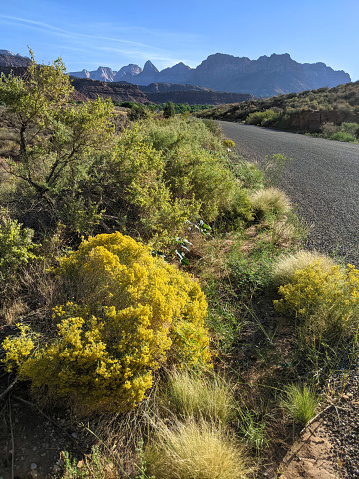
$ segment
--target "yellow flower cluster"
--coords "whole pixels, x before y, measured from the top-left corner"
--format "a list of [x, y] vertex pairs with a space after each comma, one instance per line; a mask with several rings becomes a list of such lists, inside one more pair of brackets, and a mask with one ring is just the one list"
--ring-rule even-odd
[[5, 359], [4, 361], [6, 369], [9, 372], [15, 369], [27, 359], [35, 347], [34, 340], [36, 341], [38, 339], [38, 335], [31, 332], [29, 326], [23, 325], [19, 323], [17, 326], [20, 331], [20, 336], [9, 336], [3, 341], [2, 346], [6, 353]]
[[149, 248], [138, 243], [129, 237], [116, 233], [111, 235], [99, 235], [82, 242], [77, 251], [60, 260], [60, 265], [56, 272], [64, 278], [69, 294], [76, 301], [54, 308], [54, 318], [58, 325], [58, 338], [39, 348], [30, 356], [15, 357], [20, 344], [23, 352], [26, 342], [26, 330], [20, 339], [9, 339], [4, 346], [11, 364], [16, 363], [19, 367], [19, 376], [23, 379], [31, 379], [34, 386], [46, 385], [58, 395], [68, 395], [93, 410], [100, 409], [123, 411], [131, 409], [142, 400], [147, 389], [152, 386], [152, 374], [170, 355], [172, 360], [193, 364], [211, 361], [208, 347], [209, 339], [204, 323], [207, 307], [204, 295], [197, 283], [188, 275], [181, 272], [161, 259], [152, 256]]
[[335, 340], [349, 327], [358, 323], [359, 315], [359, 271], [352, 265], [348, 264], [344, 270], [334, 265], [328, 273], [321, 268], [320, 262], [317, 261], [305, 268], [294, 272], [291, 283], [281, 286], [278, 291], [282, 298], [273, 302], [277, 311], [294, 313], [299, 321], [304, 322], [315, 321], [317, 329], [319, 328], [322, 333], [330, 333], [330, 339]]

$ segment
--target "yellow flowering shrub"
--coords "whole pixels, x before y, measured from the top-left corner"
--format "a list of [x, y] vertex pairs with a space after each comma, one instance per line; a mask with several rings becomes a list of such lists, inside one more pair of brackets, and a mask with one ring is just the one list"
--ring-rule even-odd
[[199, 286], [190, 276], [181, 272], [161, 259], [153, 257], [149, 248], [119, 233], [108, 235], [99, 235], [82, 242], [78, 250], [59, 260], [60, 264], [55, 273], [62, 276], [69, 295], [74, 301], [54, 308], [53, 315], [58, 327], [58, 337], [34, 349], [28, 341], [28, 331], [23, 330], [20, 338], [7, 339], [3, 344], [6, 354], [5, 363], [9, 370], [16, 365], [20, 379], [31, 379], [34, 387], [45, 385], [54, 393], [61, 396], [68, 395], [91, 410], [106, 410], [123, 411], [131, 409], [143, 399], [145, 393], [152, 385], [152, 373], [170, 356], [171, 360], [192, 364], [209, 363], [208, 336], [204, 323], [207, 307], [204, 295]]
[[352, 327], [358, 327], [359, 299], [359, 271], [352, 265], [348, 264], [345, 271], [338, 266], [332, 266], [329, 271], [322, 268], [320, 261], [316, 261], [306, 267], [295, 271], [289, 284], [281, 285], [278, 292], [283, 298], [274, 301], [275, 308], [281, 312], [294, 313], [299, 322], [305, 325], [308, 335], [317, 340], [324, 337], [328, 341], [332, 343], [336, 341]]
[[38, 335], [31, 332], [29, 326], [18, 323], [17, 326], [20, 331], [20, 336], [10, 336], [6, 337], [2, 344], [3, 349], [6, 351], [6, 354], [4, 362], [6, 363], [6, 369], [10, 372], [25, 361], [28, 357], [35, 347], [36, 340], [38, 339]]

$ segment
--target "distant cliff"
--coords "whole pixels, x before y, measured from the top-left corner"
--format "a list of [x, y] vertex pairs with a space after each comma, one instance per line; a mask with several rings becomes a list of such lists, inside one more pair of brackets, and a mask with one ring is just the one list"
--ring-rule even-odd
[[[126, 67], [122, 67], [117, 73], [108, 68], [101, 67], [94, 72], [86, 72], [87, 78], [93, 78], [111, 82], [120, 78], [125, 81], [143, 86], [153, 83], [165, 83], [188, 84], [210, 88], [216, 91], [225, 92], [248, 93], [260, 97], [267, 97], [279, 94], [315, 89], [326, 86], [330, 88], [351, 81], [349, 74], [342, 71], [336, 71], [322, 63], [310, 64], [306, 63], [302, 64], [295, 61], [287, 54], [273, 54], [269, 57], [262, 56], [256, 60], [251, 59], [218, 53], [210, 56], [194, 69], [181, 62], [169, 68], [159, 71], [152, 62], [146, 61], [143, 70], [137, 65], [131, 64]], [[74, 72], [74, 76], [84, 75], [85, 70], [81, 72]]]
[[252, 99], [254, 97], [249, 94], [234, 93], [218, 92], [211, 90], [198, 90], [193, 89], [191, 90], [165, 91], [153, 92], [147, 92], [146, 94], [149, 100], [154, 103], [166, 103], [171, 100], [174, 103], [187, 103], [190, 105], [200, 104], [209, 105], [216, 105], [241, 102]]
[[111, 98], [111, 101], [118, 102], [130, 101], [140, 103], [144, 103], [148, 101], [147, 96], [135, 85], [124, 82], [109, 83], [101, 81], [87, 79], [71, 78], [71, 82], [77, 92], [79, 93], [84, 97], [92, 100], [98, 97], [107, 98]]
[[115, 82], [111, 83], [87, 79], [72, 78], [71, 81], [75, 89], [73, 96], [74, 99], [83, 100], [84, 98], [95, 99], [99, 96], [103, 98], [110, 98], [115, 102], [131, 101], [141, 103], [145, 103], [149, 101], [155, 103], [167, 103], [169, 100], [175, 103], [202, 104], [208, 104], [217, 105], [225, 103], [231, 103], [249, 100], [254, 97], [248, 94], [228, 93], [217, 92], [203, 87], [197, 87], [190, 85], [156, 84], [152, 84], [146, 87], [141, 87], [125, 82]]
[[23, 56], [19, 54], [15, 54], [7, 50], [0, 50], [0, 66], [3, 67], [27, 67], [30, 65], [31, 61], [28, 57]]

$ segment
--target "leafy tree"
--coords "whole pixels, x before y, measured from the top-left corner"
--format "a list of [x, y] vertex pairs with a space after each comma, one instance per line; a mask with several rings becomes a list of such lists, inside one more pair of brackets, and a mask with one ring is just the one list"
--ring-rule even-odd
[[19, 77], [11, 74], [6, 78], [3, 74], [0, 79], [0, 100], [5, 106], [5, 115], [7, 120], [19, 146], [17, 158], [7, 160], [9, 173], [27, 185], [38, 200], [56, 216], [60, 213], [56, 203], [60, 200], [65, 212], [67, 198], [74, 198], [84, 194], [80, 186], [82, 181], [87, 180], [98, 154], [111, 144], [114, 128], [110, 120], [113, 110], [112, 101], [100, 99], [75, 106], [69, 103], [71, 93], [73, 89], [61, 58], [50, 64], [37, 65], [30, 49], [31, 63], [25, 75]]
[[175, 117], [175, 108], [173, 102], [169, 101], [163, 111], [163, 114], [165, 118]]

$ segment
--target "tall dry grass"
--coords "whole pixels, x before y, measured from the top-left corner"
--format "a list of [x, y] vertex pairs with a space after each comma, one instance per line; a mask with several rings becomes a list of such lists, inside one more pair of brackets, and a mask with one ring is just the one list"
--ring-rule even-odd
[[222, 378], [212, 373], [209, 375], [201, 375], [200, 373], [185, 371], [173, 371], [170, 373], [166, 398], [169, 409], [173, 410], [181, 417], [203, 417], [213, 421], [219, 421], [226, 424], [232, 420], [236, 412], [236, 405], [231, 385]]
[[264, 189], [255, 191], [250, 198], [252, 206], [253, 211], [257, 219], [262, 220], [274, 215], [283, 215], [289, 212], [291, 208], [291, 204], [289, 199], [286, 194], [282, 191], [274, 187]]
[[334, 260], [324, 254], [314, 251], [301, 250], [291, 255], [282, 257], [273, 268], [273, 276], [272, 278], [274, 286], [278, 287], [289, 283], [292, 281], [293, 273], [297, 270], [303, 269], [317, 261], [318, 261], [321, 269], [325, 272], [329, 273], [335, 264]]
[[197, 421], [191, 419], [184, 423], [177, 421], [171, 429], [163, 423], [157, 425], [155, 436], [144, 451], [147, 468], [149, 476], [154, 475], [156, 479], [243, 479], [251, 476], [252, 470], [248, 463], [248, 459], [242, 446], [231, 437], [219, 423], [208, 423], [203, 420]]

